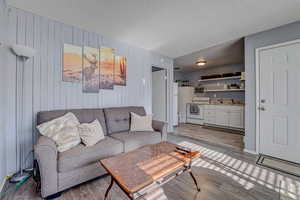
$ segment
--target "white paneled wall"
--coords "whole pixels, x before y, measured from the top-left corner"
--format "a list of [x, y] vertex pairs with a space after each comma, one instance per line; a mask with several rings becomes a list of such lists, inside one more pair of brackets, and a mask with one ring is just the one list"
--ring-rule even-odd
[[[32, 140], [32, 134], [36, 135], [35, 125], [36, 117], [36, 113], [43, 110], [47, 110], [73, 108], [88, 108], [135, 105], [145, 106], [147, 112], [151, 112], [151, 66], [154, 65], [164, 67], [169, 70], [169, 82], [173, 82], [173, 60], [153, 53], [140, 48], [135, 47], [110, 39], [104, 38], [100, 35], [93, 33], [17, 9], [11, 8], [9, 12], [9, 42], [30, 46], [36, 49], [38, 53], [34, 58], [27, 61], [24, 70], [24, 80], [20, 82], [22, 75], [22, 64], [12, 53], [8, 57], [8, 61], [9, 67], [6, 75], [9, 80], [8, 88], [9, 94], [8, 93], [9, 102], [7, 106], [9, 111], [8, 118], [9, 134], [6, 141], [7, 143], [8, 172], [15, 172], [18, 167], [15, 136], [18, 131], [25, 135], [26, 141], [26, 151], [22, 153], [26, 156], [32, 149], [32, 145], [36, 139]], [[127, 83], [127, 87], [115, 86], [114, 90], [102, 90], [97, 94], [92, 94], [82, 93], [82, 83], [72, 83], [62, 82], [62, 48], [64, 43], [69, 43], [77, 45], [96, 47], [103, 45], [110, 47], [115, 48], [117, 54], [126, 56], [128, 61]], [[21, 94], [22, 91], [25, 97], [22, 99], [15, 94]], [[27, 165], [30, 165], [31, 161], [29, 158]], [[23, 115], [19, 112], [23, 109]]]
[[6, 57], [7, 51], [6, 44], [7, 28], [7, 24], [6, 5], [4, 0], [0, 0], [0, 139], [0, 189], [1, 191], [2, 182], [7, 174], [6, 173], [7, 169], [6, 156], [6, 122], [7, 122], [6, 118], [7, 108], [6, 110], [7, 96], [7, 88], [6, 69], [7, 71], [6, 62]]

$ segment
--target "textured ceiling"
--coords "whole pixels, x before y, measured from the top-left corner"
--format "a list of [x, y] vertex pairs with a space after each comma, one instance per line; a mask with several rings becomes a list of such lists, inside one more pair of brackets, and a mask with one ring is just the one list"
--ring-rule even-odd
[[[239, 39], [241, 40], [236, 40], [227, 42], [219, 45], [204, 49], [184, 56], [179, 57], [174, 60], [174, 66], [179, 67], [181, 72], [187, 72], [196, 71], [202, 68], [225, 65], [228, 64], [239, 64], [244, 63], [244, 39]], [[206, 65], [202, 67], [196, 66], [195, 62], [199, 60], [203, 60], [208, 61]]]
[[150, 50], [156, 51], [164, 55], [175, 58], [181, 56], [228, 41], [244, 37], [244, 36], [300, 20], [300, 0], [6, 0], [10, 5], [45, 16], [92, 31], [98, 32], [105, 36], [126, 42], [130, 44]]

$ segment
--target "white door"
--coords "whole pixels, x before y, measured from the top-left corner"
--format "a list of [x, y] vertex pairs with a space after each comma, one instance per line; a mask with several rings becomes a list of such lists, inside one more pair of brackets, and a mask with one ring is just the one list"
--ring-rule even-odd
[[300, 43], [295, 43], [297, 42], [271, 48], [267, 48], [258, 50], [259, 85], [258, 86], [259, 93], [257, 107], [258, 107], [259, 123], [259, 145], [260, 153], [290, 161], [300, 163], [300, 83]]
[[178, 83], [173, 83], [173, 126], [178, 126]]
[[163, 70], [152, 72], [152, 107], [153, 119], [161, 121], [166, 121], [167, 119], [167, 95], [166, 88], [167, 84], [166, 79], [166, 70], [162, 69]]

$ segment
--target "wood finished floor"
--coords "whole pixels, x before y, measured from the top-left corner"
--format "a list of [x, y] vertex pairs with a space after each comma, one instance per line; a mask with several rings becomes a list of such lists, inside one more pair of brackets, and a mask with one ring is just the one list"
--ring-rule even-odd
[[[206, 144], [195, 140], [170, 134], [169, 141], [200, 150], [205, 155], [194, 163], [193, 171], [200, 185], [202, 190], [198, 193], [189, 174], [184, 174], [180, 176], [163, 186], [163, 191], [169, 200], [288, 200], [293, 199], [300, 200], [300, 179], [292, 176], [259, 166], [255, 165], [256, 156], [223, 146]], [[109, 184], [110, 177], [103, 177], [89, 182], [65, 191], [59, 200], [100, 200], [104, 199], [104, 193]], [[4, 198], [4, 200], [37, 200], [41, 199], [34, 191], [35, 183], [31, 180], [21, 186], [21, 188]], [[113, 200], [126, 200], [128, 199], [120, 189], [115, 185], [112, 189], [108, 199]]]
[[225, 129], [210, 128], [198, 125], [188, 124], [181, 124], [174, 130], [175, 134], [188, 137], [199, 140], [214, 144], [218, 144], [233, 148], [240, 150], [244, 149], [243, 135], [239, 134], [238, 135], [238, 131], [225, 130]]

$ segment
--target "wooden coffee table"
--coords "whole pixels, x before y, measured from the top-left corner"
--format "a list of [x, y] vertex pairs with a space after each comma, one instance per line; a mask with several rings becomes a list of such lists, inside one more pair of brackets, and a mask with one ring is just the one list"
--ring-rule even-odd
[[196, 186], [198, 191], [200, 191], [198, 184], [191, 170], [192, 166], [192, 161], [201, 156], [201, 153], [197, 151], [193, 151], [187, 154], [183, 154], [176, 151], [176, 145], [168, 142], [160, 142], [162, 143], [151, 145], [147, 145], [133, 151], [115, 156], [110, 158], [104, 159], [100, 161], [101, 164], [111, 177], [111, 182], [105, 194], [105, 200], [114, 183], [116, 183], [126, 194], [131, 199], [139, 199], [147, 195], [147, 191], [145, 192], [145, 188], [149, 188], [149, 191], [156, 188], [151, 188], [151, 185], [160, 186], [166, 183], [176, 177], [185, 172], [189, 172]]

